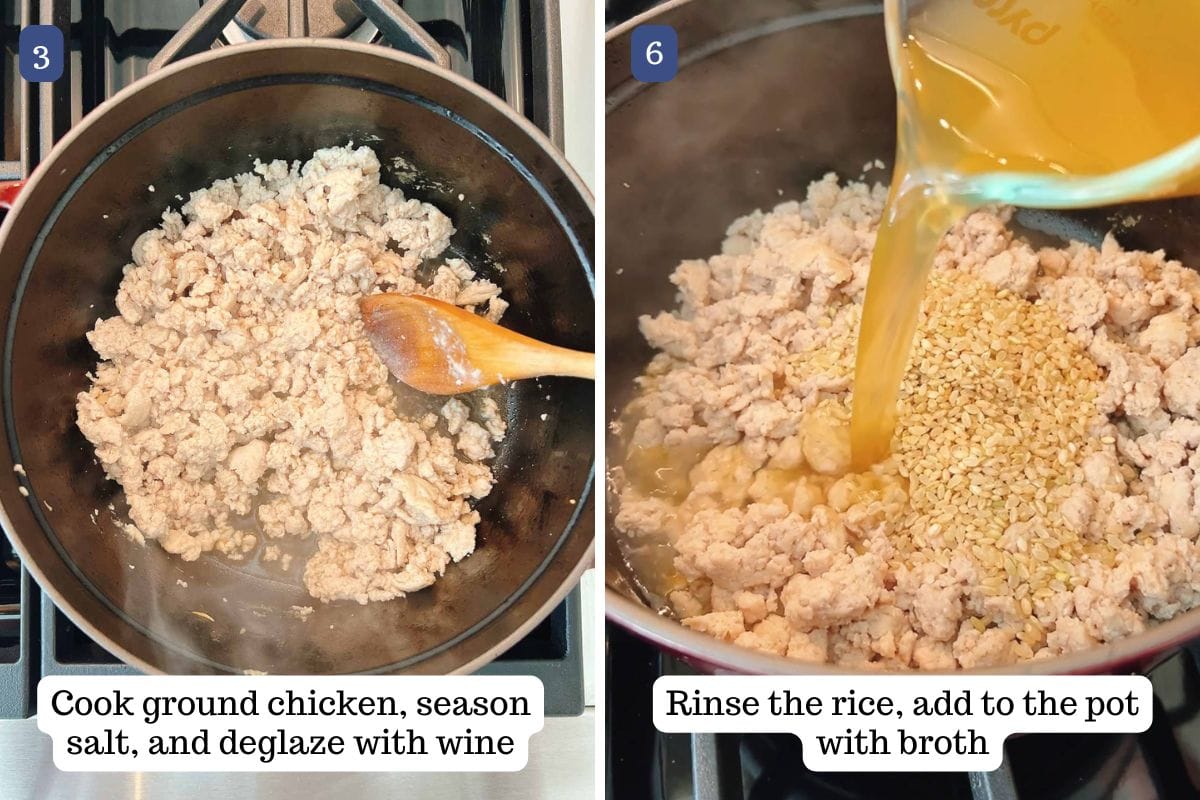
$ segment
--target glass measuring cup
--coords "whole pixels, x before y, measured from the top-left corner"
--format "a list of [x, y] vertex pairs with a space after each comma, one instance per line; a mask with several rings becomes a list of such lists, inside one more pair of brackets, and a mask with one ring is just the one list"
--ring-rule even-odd
[[909, 164], [940, 171], [951, 193], [968, 207], [992, 202], [1046, 208], [1096, 206], [1127, 200], [1200, 193], [1200, 73], [1200, 2], [1156, 3], [1135, 0], [885, 0], [888, 43], [900, 104], [900, 135], [909, 147]]

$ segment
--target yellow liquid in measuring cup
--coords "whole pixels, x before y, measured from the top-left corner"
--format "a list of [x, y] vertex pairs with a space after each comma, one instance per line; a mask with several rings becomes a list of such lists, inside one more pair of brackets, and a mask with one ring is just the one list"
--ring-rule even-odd
[[[1200, 0], [931, 0], [908, 3], [906, 20], [901, 20], [901, 2], [888, 0], [888, 36], [899, 97], [898, 146], [893, 182], [873, 257], [858, 345], [851, 433], [855, 466], [861, 469], [887, 456], [896, 422], [896, 402], [918, 318], [926, 278], [941, 237], [952, 224], [983, 203], [1020, 203], [1023, 188], [1039, 184], [1040, 205], [1060, 207], [1106, 204], [1116, 196], [1067, 194], [1073, 179], [1117, 173], [1180, 147], [1200, 134]], [[1153, 181], [1130, 176], [1117, 193], [1122, 200], [1200, 193], [1200, 162]]]

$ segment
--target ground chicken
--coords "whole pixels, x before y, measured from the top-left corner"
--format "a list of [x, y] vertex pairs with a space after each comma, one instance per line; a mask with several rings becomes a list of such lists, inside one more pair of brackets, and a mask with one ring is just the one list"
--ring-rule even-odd
[[119, 316], [98, 320], [88, 339], [100, 357], [92, 386], [77, 397], [78, 424], [110, 478], [120, 482], [129, 505], [133, 539], [150, 539], [188, 561], [214, 551], [238, 560], [255, 550], [263, 537], [272, 541], [263, 557], [286, 568], [292, 558], [280, 545], [315, 535], [317, 546], [304, 571], [304, 584], [316, 599], [387, 600], [431, 585], [445, 568], [473, 551], [477, 515], [470, 502], [488, 494], [494, 479], [484, 463], [507, 427], [494, 399], [478, 402], [478, 423], [466, 401], [451, 399], [442, 409], [446, 433], [435, 427], [436, 417], [414, 418], [402, 413], [384, 367], [364, 336], [357, 299], [379, 291], [423, 292], [498, 317], [505, 307], [495, 284], [477, 278], [467, 263], [452, 258], [438, 268], [431, 286], [418, 285], [417, 269], [446, 249], [454, 227], [443, 213], [380, 183], [380, 164], [369, 147], [320, 149], [306, 164], [275, 161], [193, 193], [180, 212], [167, 211], [160, 227], [139, 236], [117, 293]]
[[619, 423], [629, 456], [612, 473], [618, 500], [615, 519], [627, 552], [670, 546], [673, 567], [643, 576], [686, 626], [749, 648], [807, 661], [874, 669], [945, 669], [993, 666], [1073, 652], [1138, 632], [1200, 603], [1200, 277], [1161, 253], [1125, 252], [1111, 235], [1098, 248], [1082, 243], [1036, 250], [1009, 230], [1010, 209], [983, 209], [952, 227], [937, 256], [901, 401], [892, 457], [862, 474], [849, 473], [848, 424], [858, 321], [886, 188], [839, 183], [831, 175], [811, 185], [806, 199], [742, 217], [729, 227], [719, 256], [681, 262], [671, 279], [678, 289], [678, 308], [641, 318], [641, 331], [656, 352]]

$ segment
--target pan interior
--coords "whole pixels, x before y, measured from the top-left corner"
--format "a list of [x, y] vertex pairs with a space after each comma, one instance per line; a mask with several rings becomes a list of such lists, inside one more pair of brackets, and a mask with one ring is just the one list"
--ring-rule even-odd
[[[606, 292], [622, 302], [606, 304], [606, 413], [615, 417], [633, 397], [634, 381], [653, 355], [638, 330], [638, 317], [675, 307], [675, 288], [666, 278], [681, 261], [719, 254], [726, 227], [741, 215], [804, 197], [808, 184], [833, 171], [843, 179], [887, 183], [895, 147], [895, 102], [881, 12], [862, 3], [803, 0], [755, 0], [732, 12], [725, 3], [696, 0], [663, 11], [652, 22], [672, 25], [679, 32], [680, 72], [670, 83], [638, 85], [629, 78], [627, 31], [608, 41], [608, 111], [606, 119]], [[1183, 198], [1075, 211], [1018, 210], [1013, 227], [1036, 244], [1063, 245], [1072, 238], [1098, 243], [1111, 230], [1126, 249], [1163, 250], [1187, 264], [1200, 265], [1199, 198]], [[647, 591], [625, 557], [628, 544], [614, 527], [615, 495], [609, 491], [607, 585], [658, 611], [663, 599]], [[704, 657], [734, 664], [736, 648], [715, 642]], [[606, 444], [608, 464], [621, 464], [624, 454], [618, 438], [609, 434]], [[666, 637], [675, 623], [639, 618]], [[804, 671], [805, 665], [774, 657], [780, 671]]]
[[[369, 604], [313, 602], [301, 586], [302, 560], [286, 574], [264, 570], [254, 557], [241, 563], [210, 555], [185, 563], [152, 544], [137, 546], [118, 529], [126, 511], [119, 486], [106, 478], [75, 424], [74, 397], [86, 387], [97, 358], [84, 337], [98, 319], [116, 314], [114, 296], [135, 239], [193, 191], [252, 168], [256, 159], [306, 160], [315, 149], [352, 142], [372, 146], [384, 166], [383, 181], [448, 213], [457, 229], [450, 249], [500, 286], [511, 305], [503, 324], [527, 335], [573, 348], [591, 349], [592, 292], [584, 248], [553, 198], [515, 157], [483, 132], [439, 105], [382, 84], [327, 75], [294, 75], [222, 85], [171, 105], [127, 131], [82, 171], [42, 226], [26, 262], [10, 319], [4, 384], [10, 446], [29, 477], [31, 512], [78, 581], [124, 623], [147, 634], [153, 642], [139, 657], [167, 672], [259, 670], [280, 673], [421, 669], [424, 660], [473, 632], [498, 614], [538, 576], [567, 535], [588, 485], [591, 462], [592, 386], [564, 379], [516, 382], [498, 390], [510, 427], [493, 465], [498, 485], [477, 507], [482, 517], [476, 554], [455, 565], [431, 588], [391, 602]], [[288, 612], [292, 605], [316, 607], [306, 621]]]

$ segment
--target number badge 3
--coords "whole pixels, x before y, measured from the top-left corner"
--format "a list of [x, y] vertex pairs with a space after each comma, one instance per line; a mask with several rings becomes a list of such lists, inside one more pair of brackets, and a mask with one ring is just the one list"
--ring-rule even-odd
[[57, 80], [62, 76], [64, 68], [64, 39], [62, 31], [54, 25], [33, 25], [22, 28], [19, 38], [19, 53], [18, 66], [21, 77], [30, 83], [51, 82]]

